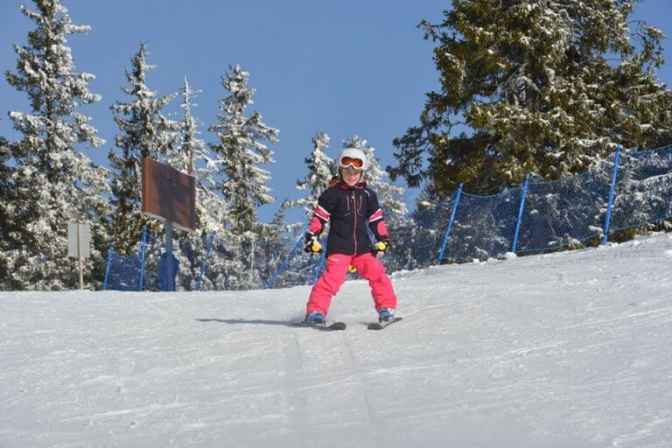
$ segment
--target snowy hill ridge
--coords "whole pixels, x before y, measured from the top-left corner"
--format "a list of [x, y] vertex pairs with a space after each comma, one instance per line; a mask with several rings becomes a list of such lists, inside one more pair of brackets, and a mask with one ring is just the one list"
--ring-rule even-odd
[[400, 301], [399, 313], [405, 320], [381, 332], [367, 331], [364, 323], [374, 318], [368, 285], [363, 281], [348, 281], [334, 300], [329, 318], [347, 322], [347, 331], [326, 333], [292, 326], [291, 321], [300, 320], [310, 287], [258, 291], [193, 293], [47, 292], [0, 293], [0, 447], [260, 447], [595, 447], [668, 447], [672, 445], [672, 287], [668, 268], [672, 260], [672, 237], [655, 235], [617, 246], [394, 274], [393, 279]]

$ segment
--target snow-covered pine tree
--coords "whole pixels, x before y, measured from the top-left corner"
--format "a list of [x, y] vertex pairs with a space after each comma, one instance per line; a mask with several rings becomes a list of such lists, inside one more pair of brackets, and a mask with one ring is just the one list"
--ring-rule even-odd
[[[174, 150], [164, 155], [165, 163], [182, 172], [195, 175], [199, 160], [202, 161], [207, 158], [207, 151], [205, 142], [198, 137], [200, 133], [197, 128], [203, 124], [198, 119], [192, 115], [192, 108], [196, 106], [194, 101], [196, 96], [202, 91], [195, 90], [190, 86], [185, 76], [183, 88], [180, 93], [182, 101], [180, 106], [182, 110], [182, 118], [179, 124], [179, 140], [175, 145]], [[202, 171], [199, 174], [203, 175]]]
[[250, 75], [238, 65], [228, 67], [230, 71], [222, 79], [222, 86], [231, 94], [219, 102], [221, 114], [217, 116], [219, 122], [208, 129], [217, 134], [218, 142], [210, 146], [223, 171], [224, 179], [220, 186], [222, 194], [229, 205], [230, 229], [235, 236], [241, 236], [248, 232], [259, 235], [260, 227], [257, 218], [256, 207], [272, 203], [276, 200], [270, 195], [270, 188], [266, 185], [270, 178], [270, 173], [258, 165], [274, 163], [272, 153], [263, 142], [275, 143], [279, 131], [264, 124], [260, 113], [255, 111], [246, 117], [246, 108], [253, 104], [252, 97], [256, 90], [246, 86]]
[[[217, 238], [222, 238], [226, 232], [224, 224], [226, 209], [226, 204], [222, 197], [215, 191], [216, 185], [213, 174], [217, 172], [217, 165], [210, 155], [209, 147], [199, 136], [202, 123], [192, 112], [196, 105], [195, 98], [201, 91], [192, 89], [185, 76], [183, 89], [181, 90], [182, 102], [182, 119], [180, 123], [180, 138], [174, 150], [167, 154], [165, 162], [177, 170], [193, 175], [196, 179], [196, 234], [188, 237], [183, 236], [174, 242], [176, 246], [174, 252], [180, 261], [180, 269], [188, 271], [187, 279], [194, 279], [198, 277], [212, 233], [215, 233]], [[184, 284], [181, 286], [188, 290], [193, 290], [195, 285]], [[217, 257], [218, 253], [212, 252], [209, 265], [212, 266], [212, 259]], [[210, 285], [202, 284], [202, 289], [208, 289]], [[207, 283], [207, 278], [203, 280]]]
[[16, 144], [16, 169], [14, 186], [20, 199], [24, 226], [23, 245], [6, 253], [14, 287], [30, 289], [61, 289], [75, 287], [78, 281], [74, 262], [67, 258], [67, 222], [90, 223], [94, 245], [91, 256], [85, 262], [85, 281], [90, 285], [100, 281], [99, 272], [92, 278], [92, 267], [103, 265], [99, 245], [104, 239], [104, 232], [99, 224], [106, 211], [106, 201], [102, 195], [107, 191], [107, 170], [97, 166], [79, 150], [79, 144], [97, 148], [105, 142], [96, 136], [97, 130], [89, 124], [90, 118], [77, 111], [79, 107], [99, 101], [101, 96], [89, 92], [88, 83], [95, 78], [92, 74], [76, 72], [70, 48], [66, 44], [68, 35], [89, 33], [90, 26], [72, 24], [66, 9], [59, 0], [34, 0], [36, 11], [19, 4], [20, 11], [37, 25], [28, 35], [28, 45], [14, 47], [18, 57], [16, 72], [6, 71], [6, 80], [17, 90], [27, 92], [32, 110], [28, 113], [13, 111], [9, 113], [15, 129], [24, 136]]
[[613, 152], [618, 142], [628, 148], [653, 146], [669, 142], [672, 137], [670, 114], [672, 96], [656, 78], [656, 71], [663, 63], [661, 42], [664, 35], [657, 29], [640, 22], [631, 27], [630, 17], [639, 0], [606, 1], [600, 0], [567, 1], [553, 0], [455, 0], [440, 24], [421, 23], [426, 38], [437, 42], [433, 57], [440, 74], [441, 91], [428, 93], [420, 126], [410, 128], [403, 137], [395, 139], [397, 167], [387, 167], [392, 177], [403, 176], [410, 186], [417, 186], [426, 178], [428, 190], [446, 198], [463, 181], [466, 190], [478, 194], [489, 194], [521, 183], [526, 173], [548, 180], [586, 171]]
[[22, 232], [20, 227], [23, 221], [16, 216], [16, 210], [18, 203], [16, 196], [17, 190], [14, 186], [13, 174], [16, 170], [14, 164], [8, 162], [12, 159], [12, 150], [10, 142], [3, 137], [0, 137], [0, 290], [9, 290], [13, 289], [10, 281], [11, 277], [8, 271], [9, 261], [7, 254], [11, 251], [16, 249], [21, 243], [21, 236]]
[[[222, 176], [218, 181], [218, 188], [228, 205], [225, 225], [230, 233], [231, 241], [224, 241], [227, 251], [232, 257], [232, 262], [225, 271], [224, 277], [229, 289], [242, 287], [247, 284], [258, 282], [258, 277], [253, 268], [254, 243], [263, 237], [265, 225], [258, 222], [256, 207], [276, 201], [270, 194], [270, 188], [266, 185], [270, 178], [270, 173], [259, 166], [273, 163], [272, 151], [268, 149], [264, 142], [275, 143], [277, 139], [278, 130], [263, 124], [261, 113], [254, 111], [247, 117], [246, 112], [247, 107], [253, 104], [252, 97], [256, 90], [247, 86], [250, 74], [237, 65], [232, 65], [222, 79], [222, 87], [231, 94], [220, 101], [220, 112], [217, 124], [210, 126], [209, 131], [216, 133], [219, 142], [210, 145], [213, 155], [221, 169]], [[238, 262], [246, 267], [241, 270]]]
[[157, 92], [149, 90], [146, 81], [146, 73], [157, 66], [147, 64], [148, 51], [144, 42], [131, 61], [131, 70], [126, 70], [126, 79], [130, 85], [122, 90], [131, 98], [126, 102], [116, 102], [111, 107], [116, 122], [121, 132], [115, 138], [115, 145], [120, 151], [111, 148], [108, 156], [112, 172], [112, 200], [113, 206], [110, 233], [114, 239], [115, 251], [126, 254], [132, 251], [140, 241], [143, 228], [147, 227], [153, 237], [161, 233], [159, 222], [141, 215], [141, 193], [142, 159], [146, 157], [158, 160], [166, 157], [175, 143], [176, 134], [179, 130], [178, 124], [165, 117], [161, 111], [178, 95], [174, 93], [158, 98]]
[[[298, 179], [296, 183], [296, 189], [306, 191], [305, 196], [297, 199], [285, 200], [282, 205], [281, 210], [286, 210], [297, 207], [301, 207], [305, 215], [302, 221], [285, 226], [287, 231], [284, 235], [286, 246], [283, 250], [283, 257], [289, 252], [298, 239], [303, 239], [304, 233], [316, 207], [320, 195], [328, 186], [337, 171], [335, 161], [325, 154], [330, 142], [329, 136], [324, 132], [317, 132], [312, 139], [313, 147], [309, 157], [303, 159], [309, 171], [303, 179]], [[302, 256], [296, 256], [290, 261], [291, 265], [286, 268], [275, 284], [275, 286], [283, 286], [309, 283], [314, 274], [316, 259], [308, 256]]]
[[303, 208], [306, 218], [306, 223], [311, 218], [317, 204], [318, 199], [320, 195], [328, 186], [336, 171], [336, 166], [334, 160], [328, 157], [325, 152], [329, 144], [330, 140], [329, 136], [323, 132], [317, 132], [312, 139], [313, 147], [311, 155], [303, 160], [308, 167], [308, 172], [302, 180], [297, 180], [296, 185], [297, 190], [307, 190], [306, 195], [304, 197], [293, 200], [285, 200], [281, 208], [286, 209], [295, 207], [299, 207]]
[[208, 145], [198, 136], [202, 133], [198, 130], [203, 124], [192, 112], [196, 104], [194, 100], [201, 91], [192, 89], [185, 77], [184, 87], [181, 91], [182, 101], [182, 119], [180, 123], [180, 136], [176, 143], [175, 149], [165, 156], [165, 163], [180, 171], [190, 174], [196, 178], [196, 235], [205, 235], [213, 232], [222, 233], [225, 227], [223, 222], [225, 218], [226, 202], [214, 191], [217, 186], [215, 178], [218, 171], [218, 165], [216, 161], [211, 155]]
[[[297, 228], [303, 228], [302, 224], [294, 225], [286, 223], [286, 208], [280, 207], [266, 228], [266, 232], [263, 239], [260, 243], [256, 252], [257, 268], [260, 272], [261, 287], [266, 287], [271, 279], [278, 271], [299, 236]], [[302, 277], [300, 270], [295, 268], [295, 264], [291, 263], [294, 260], [290, 260], [290, 262], [281, 273], [274, 283], [272, 287], [285, 287], [305, 283], [300, 280]], [[303, 234], [299, 237], [303, 239]]]

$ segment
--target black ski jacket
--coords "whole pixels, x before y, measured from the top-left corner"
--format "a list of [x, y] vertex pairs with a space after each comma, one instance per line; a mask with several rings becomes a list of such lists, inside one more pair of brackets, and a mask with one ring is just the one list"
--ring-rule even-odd
[[326, 255], [336, 254], [357, 255], [371, 251], [371, 241], [367, 232], [367, 227], [370, 229], [377, 241], [385, 241], [389, 240], [382, 213], [376, 193], [368, 188], [367, 189], [365, 180], [350, 188], [344, 181], [335, 179], [330, 187], [319, 197], [317, 206], [310, 224], [310, 232], [317, 235], [321, 234], [327, 222], [331, 223], [327, 240]]

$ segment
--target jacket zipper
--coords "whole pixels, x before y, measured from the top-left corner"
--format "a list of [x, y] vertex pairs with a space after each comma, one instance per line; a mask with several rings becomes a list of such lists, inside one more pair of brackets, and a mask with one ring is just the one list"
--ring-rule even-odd
[[353, 205], [353, 212], [354, 224], [353, 229], [354, 249], [354, 253], [356, 256], [358, 247], [356, 233], [357, 229], [358, 213], [357, 214], [356, 199], [355, 193], [354, 189], [352, 193]]

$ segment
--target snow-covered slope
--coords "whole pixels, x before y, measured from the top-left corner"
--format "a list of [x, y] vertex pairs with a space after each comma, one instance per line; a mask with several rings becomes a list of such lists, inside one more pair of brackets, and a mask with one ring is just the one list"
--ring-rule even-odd
[[237, 292], [175, 293], [70, 292], [66, 293], [2, 293], [0, 297], [0, 444], [4, 448], [46, 447], [258, 447], [561, 447], [672, 447], [672, 237], [656, 235], [613, 247], [436, 268], [393, 276], [400, 301], [399, 313], [406, 319], [381, 332], [367, 331], [363, 322], [375, 318], [366, 282], [348, 281], [334, 301], [329, 317], [347, 322], [347, 331], [326, 333], [290, 325], [301, 318], [309, 288]]

